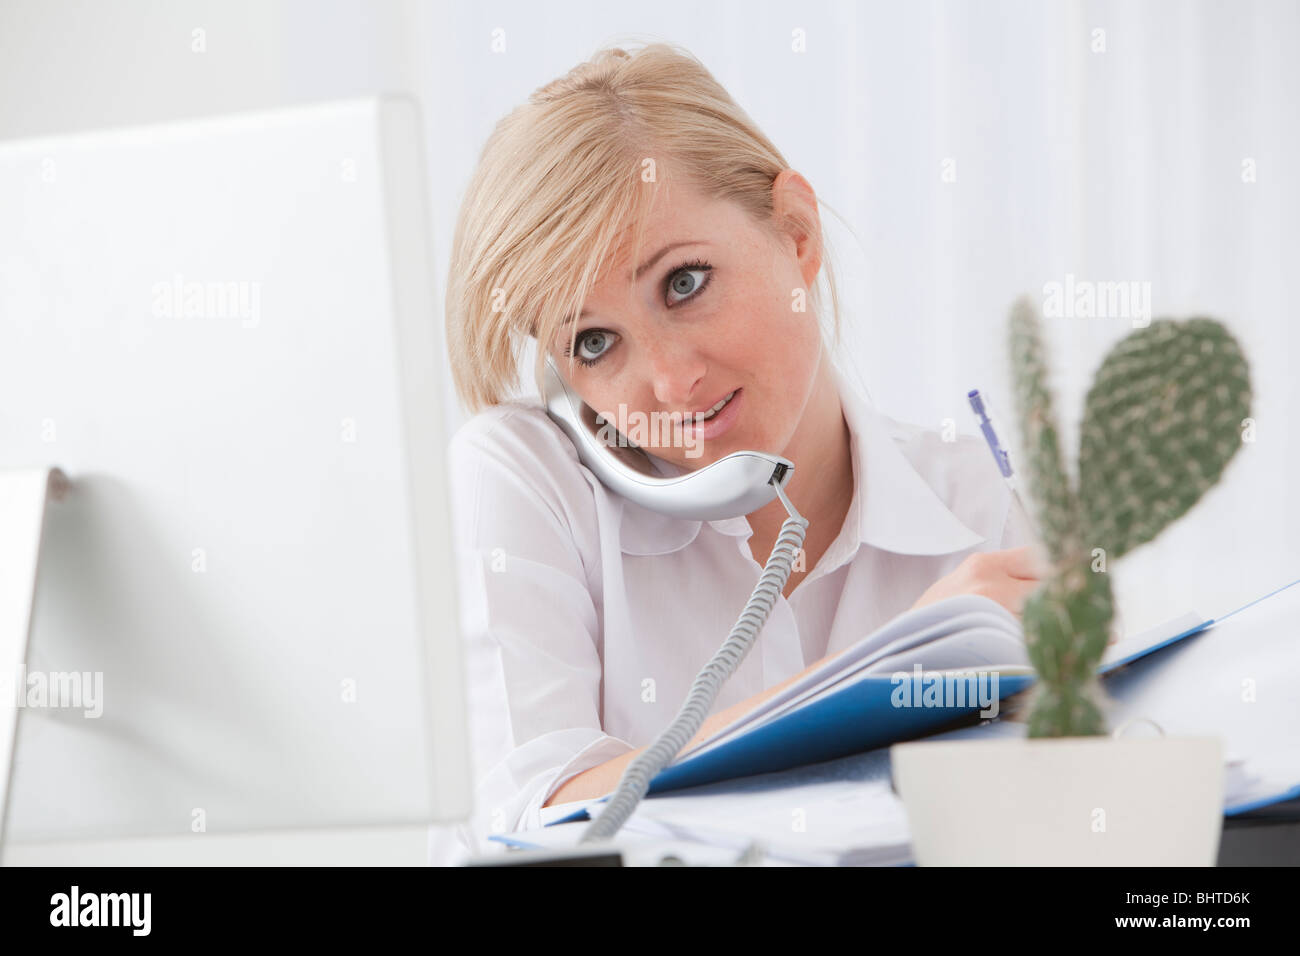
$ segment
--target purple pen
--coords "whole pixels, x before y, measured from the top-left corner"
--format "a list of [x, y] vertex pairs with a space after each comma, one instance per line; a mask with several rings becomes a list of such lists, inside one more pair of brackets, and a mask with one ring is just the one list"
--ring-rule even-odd
[[1009, 455], [1002, 446], [997, 436], [992, 419], [978, 390], [974, 388], [968, 392], [968, 401], [979, 422], [980, 428], [1002, 476], [1009, 488], [1030, 522], [1035, 534], [1041, 541], [1041, 536], [1032, 512], [1026, 506], [1019, 492], [1019, 485], [1010, 463]]

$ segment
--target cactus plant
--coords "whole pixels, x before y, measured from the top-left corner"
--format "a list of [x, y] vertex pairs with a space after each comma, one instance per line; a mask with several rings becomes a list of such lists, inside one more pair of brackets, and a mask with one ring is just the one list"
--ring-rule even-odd
[[1106, 355], [1087, 394], [1081, 431], [1077, 491], [1066, 470], [1048, 380], [1048, 364], [1037, 310], [1027, 297], [1012, 307], [1009, 326], [1015, 397], [1031, 502], [1053, 570], [1025, 603], [1022, 618], [1029, 657], [1039, 677], [1030, 706], [1028, 737], [1092, 736], [1106, 733], [1096, 670], [1111, 634], [1114, 609], [1107, 564], [1153, 538], [1192, 507], [1219, 478], [1241, 443], [1241, 425], [1250, 414], [1251, 392], [1248, 363], [1234, 338], [1215, 319], [1157, 320], [1125, 337]]

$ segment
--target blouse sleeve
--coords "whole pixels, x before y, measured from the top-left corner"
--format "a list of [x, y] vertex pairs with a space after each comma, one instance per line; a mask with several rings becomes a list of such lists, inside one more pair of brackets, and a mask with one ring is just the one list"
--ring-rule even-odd
[[450, 446], [455, 543], [460, 585], [462, 630], [467, 652], [472, 760], [476, 780], [475, 811], [469, 829], [476, 842], [491, 834], [539, 827], [542, 804], [571, 777], [634, 749], [629, 743], [602, 732], [600, 619], [585, 569], [600, 566], [593, 491], [579, 470], [576, 454], [525, 412], [514, 412], [524, 416], [507, 429], [502, 418], [491, 428], [462, 427]]

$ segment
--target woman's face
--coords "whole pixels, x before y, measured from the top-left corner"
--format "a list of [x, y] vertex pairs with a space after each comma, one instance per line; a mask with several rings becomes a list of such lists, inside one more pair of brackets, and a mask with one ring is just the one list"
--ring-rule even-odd
[[[603, 268], [578, 320], [574, 350], [578, 361], [569, 372], [568, 327], [562, 327], [550, 354], [584, 401], [635, 444], [691, 471], [735, 451], [750, 449], [782, 455], [801, 419], [814, 383], [822, 345], [816, 316], [806, 302], [821, 262], [817, 239], [783, 233], [779, 242], [758, 227], [741, 208], [678, 186], [657, 202], [643, 236], [639, 275], [631, 282], [630, 241], [611, 268]], [[788, 169], [773, 184], [777, 213], [797, 205], [816, 218], [816, 200], [805, 179]], [[730, 401], [708, 421], [697, 423], [697, 413], [707, 413], [730, 395]]]

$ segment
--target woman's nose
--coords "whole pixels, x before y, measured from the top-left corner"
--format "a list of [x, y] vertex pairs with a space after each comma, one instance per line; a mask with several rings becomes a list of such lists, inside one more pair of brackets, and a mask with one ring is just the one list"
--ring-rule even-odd
[[655, 396], [658, 402], [670, 410], [687, 410], [696, 390], [697, 383], [704, 377], [705, 364], [694, 350], [688, 346], [676, 348], [657, 347], [651, 351], [650, 365]]

